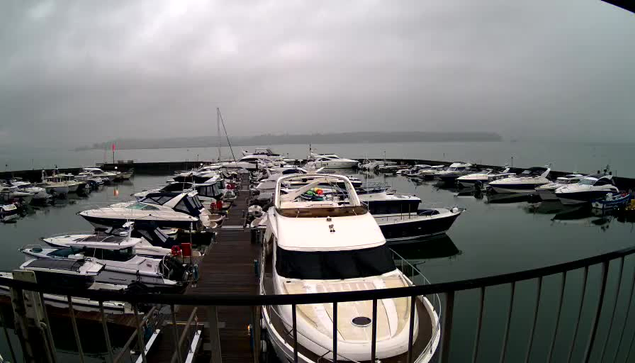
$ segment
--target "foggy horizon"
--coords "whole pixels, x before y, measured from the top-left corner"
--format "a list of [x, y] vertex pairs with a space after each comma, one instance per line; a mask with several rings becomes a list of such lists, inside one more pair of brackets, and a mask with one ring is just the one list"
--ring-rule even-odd
[[459, 0], [451, 2], [294, 2], [183, 2], [151, 1], [75, 2], [44, 1], [31, 4], [15, 1], [4, 5], [0, 17], [0, 145], [83, 146], [115, 139], [211, 136], [216, 135], [216, 106], [221, 108], [230, 137], [290, 134], [409, 131], [450, 132], [479, 131], [500, 133], [504, 139], [612, 142], [628, 142], [635, 131], [635, 104], [630, 99], [635, 92], [635, 50], [629, 41], [635, 33], [633, 14], [604, 2], [566, 0], [555, 3], [544, 0], [519, 3], [491, 0], [477, 3]]

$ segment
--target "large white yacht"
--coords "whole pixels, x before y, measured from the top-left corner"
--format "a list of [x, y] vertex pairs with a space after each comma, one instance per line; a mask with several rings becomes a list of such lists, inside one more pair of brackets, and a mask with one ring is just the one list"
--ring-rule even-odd
[[505, 194], [505, 193], [520, 194], [532, 194], [536, 193], [535, 189], [540, 186], [552, 182], [547, 177], [552, 169], [549, 168], [535, 167], [524, 170], [520, 175], [501, 179], [490, 182], [489, 185], [495, 192]]
[[109, 183], [114, 181], [118, 178], [120, 173], [119, 172], [115, 172], [105, 171], [98, 167], [84, 167], [81, 173], [79, 174], [94, 176], [102, 178], [104, 181]]
[[580, 174], [569, 174], [561, 177], [557, 177], [555, 181], [535, 188], [538, 195], [543, 201], [557, 201], [558, 197], [556, 196], [555, 191], [559, 188], [567, 185], [579, 183], [584, 176]]
[[[312, 183], [282, 195], [281, 188], [284, 183], [293, 181], [293, 175], [280, 178], [276, 190], [273, 207], [268, 210], [264, 250], [273, 251], [261, 265], [261, 294], [304, 294], [328, 292], [385, 289], [411, 286], [412, 282], [395, 266], [394, 260], [378, 225], [358, 197], [352, 185], [345, 176], [316, 174]], [[415, 362], [429, 362], [437, 347], [440, 335], [439, 316], [428, 299], [421, 296], [415, 300], [415, 315], [410, 317], [410, 298], [380, 299], [377, 305], [377, 322], [376, 358], [384, 362], [403, 361], [407, 356], [410, 319], [414, 319], [413, 342], [413, 357]], [[297, 341], [299, 362], [319, 362], [333, 359], [333, 303], [297, 305]], [[371, 358], [372, 334], [372, 301], [356, 301], [338, 303], [338, 318], [336, 323], [338, 360], [367, 361]], [[294, 336], [288, 332], [293, 328], [293, 313], [291, 305], [263, 307], [263, 315], [269, 338], [278, 357], [285, 362], [294, 361]], [[341, 192], [324, 195], [322, 200], [312, 198], [308, 200], [302, 196], [311, 189], [324, 184], [336, 186], [342, 183]]]
[[357, 160], [342, 158], [335, 154], [318, 154], [312, 153], [309, 160], [306, 164], [305, 168], [310, 169], [317, 169], [321, 168], [330, 169], [347, 169], [356, 168], [359, 163]]
[[419, 208], [421, 200], [418, 196], [388, 193], [386, 188], [358, 188], [357, 192], [360, 200], [368, 206], [370, 212], [377, 222], [388, 243], [392, 243], [435, 236], [446, 233], [464, 210], [458, 207], [446, 208]]
[[204, 208], [197, 196], [197, 191], [186, 193], [151, 193], [139, 201], [126, 202], [114, 204], [108, 207], [82, 211], [78, 214], [97, 228], [122, 227], [128, 221], [142, 222], [150, 222], [161, 228], [177, 228], [197, 230], [206, 230], [213, 227], [210, 219], [211, 213]]
[[517, 174], [510, 172], [510, 168], [507, 167], [501, 171], [496, 171], [493, 169], [488, 169], [478, 173], [474, 173], [466, 175], [461, 176], [457, 178], [457, 182], [463, 187], [469, 188], [470, 187], [474, 187], [478, 185], [483, 186], [495, 180], [512, 177]]
[[594, 177], [590, 176], [582, 178], [579, 183], [566, 185], [556, 189], [555, 194], [562, 204], [568, 205], [583, 204], [589, 203], [604, 198], [608, 193], [619, 194], [619, 190], [613, 183], [612, 175], [604, 175], [606, 176]]
[[454, 184], [459, 177], [469, 174], [474, 172], [474, 168], [472, 164], [468, 163], [458, 162], [454, 162], [446, 169], [438, 172], [436, 176], [439, 179], [443, 182], [449, 185]]

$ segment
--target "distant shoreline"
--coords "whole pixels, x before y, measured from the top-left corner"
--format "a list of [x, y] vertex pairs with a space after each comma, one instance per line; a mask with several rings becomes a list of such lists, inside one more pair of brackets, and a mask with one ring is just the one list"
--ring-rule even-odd
[[[397, 132], [391, 133], [361, 132], [359, 133], [315, 134], [307, 135], [262, 135], [251, 137], [237, 137], [229, 140], [233, 146], [275, 145], [344, 144], [419, 142], [499, 142], [504, 140], [499, 134], [490, 132]], [[218, 147], [217, 136], [202, 137], [159, 139], [119, 139], [77, 148], [74, 151], [110, 149], [114, 143], [116, 150], [136, 150], [198, 148]], [[223, 138], [220, 146], [227, 147], [227, 141]]]

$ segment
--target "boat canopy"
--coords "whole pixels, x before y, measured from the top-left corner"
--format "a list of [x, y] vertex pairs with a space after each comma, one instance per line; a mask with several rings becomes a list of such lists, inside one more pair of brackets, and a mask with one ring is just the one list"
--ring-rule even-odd
[[277, 233], [277, 243], [280, 248], [291, 251], [340, 251], [353, 250], [376, 247], [385, 244], [385, 239], [373, 216], [368, 213], [356, 215], [333, 218], [326, 217], [320, 218], [300, 218], [288, 217], [279, 215], [275, 220]]

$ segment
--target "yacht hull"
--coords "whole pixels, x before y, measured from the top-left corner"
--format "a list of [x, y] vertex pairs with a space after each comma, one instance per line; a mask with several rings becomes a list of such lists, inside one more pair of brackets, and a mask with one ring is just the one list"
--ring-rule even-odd
[[614, 191], [582, 191], [584, 192], [568, 193], [557, 193], [556, 195], [563, 205], [577, 205], [590, 203], [595, 200], [602, 199], [609, 193]]
[[507, 194], [535, 194], [536, 192], [535, 188], [542, 184], [502, 184], [492, 185], [490, 182], [490, 186], [496, 193]]
[[458, 211], [440, 210], [440, 213], [435, 215], [384, 215], [374, 216], [388, 244], [399, 242], [434, 236], [446, 233], [451, 227], [462, 211]]
[[[83, 214], [79, 214], [92, 225], [97, 228], [122, 227], [126, 222], [137, 221], [133, 219], [117, 218], [112, 218], [89, 216]], [[194, 223], [187, 221], [179, 221], [160, 219], [141, 219], [139, 224], [145, 223], [151, 223], [158, 228], [172, 228], [189, 229], [191, 226], [194, 231], [197, 227], [198, 223]]]

